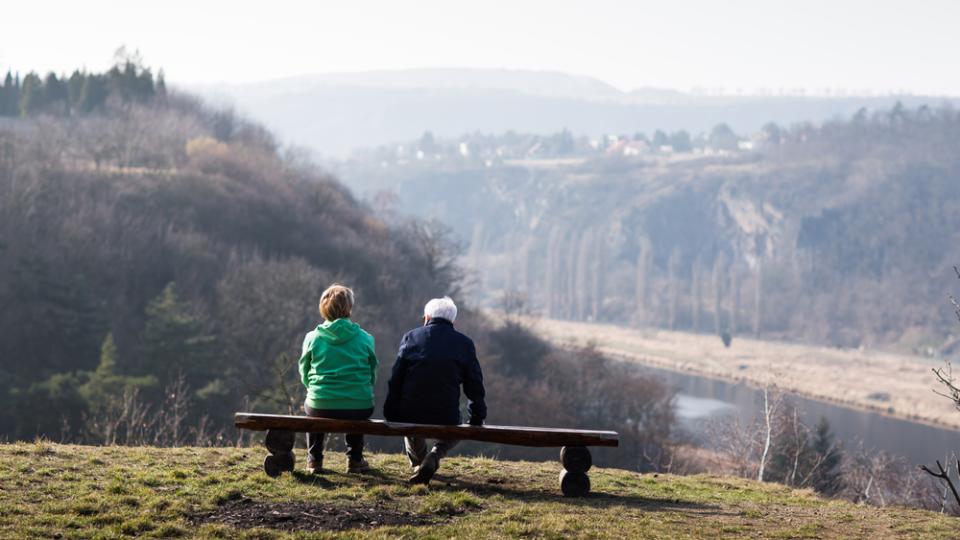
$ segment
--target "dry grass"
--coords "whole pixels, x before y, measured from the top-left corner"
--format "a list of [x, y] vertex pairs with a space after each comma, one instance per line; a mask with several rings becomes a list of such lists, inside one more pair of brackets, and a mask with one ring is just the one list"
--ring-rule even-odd
[[935, 394], [936, 381], [931, 370], [940, 362], [920, 357], [869, 350], [853, 350], [764, 341], [735, 337], [730, 348], [724, 348], [718, 336], [649, 329], [635, 329], [612, 325], [542, 319], [531, 321], [534, 331], [558, 345], [584, 345], [592, 341], [601, 353], [655, 367], [762, 386], [774, 381], [782, 389], [818, 400], [851, 406], [916, 421], [960, 429], [960, 417], [949, 400]]
[[[645, 475], [610, 469], [591, 470], [595, 494], [577, 501], [560, 497], [557, 488], [558, 463], [501, 462], [483, 458], [451, 458], [444, 461], [438, 480], [427, 487], [406, 485], [404, 460], [398, 455], [371, 455], [375, 474], [361, 477], [334, 472], [318, 477], [299, 472], [271, 480], [260, 470], [264, 451], [258, 448], [238, 449], [182, 448], [175, 449], [16, 444], [0, 446], [0, 538], [108, 538], [141, 537], [170, 538], [651, 538], [956, 538], [958, 522], [953, 518], [918, 510], [861, 506], [819, 498], [811, 492], [728, 477]], [[243, 507], [255, 508], [264, 518], [233, 519]], [[331, 454], [327, 463], [333, 471], [344, 470], [344, 457]], [[383, 515], [412, 517], [402, 525], [383, 525]], [[348, 519], [321, 519], [320, 512], [352, 514]], [[325, 530], [319, 524], [348, 523], [345, 529]], [[296, 527], [304, 511], [310, 516], [309, 527]], [[206, 519], [219, 513], [229, 513], [226, 523]], [[376, 519], [354, 519], [362, 511], [371, 511]]]

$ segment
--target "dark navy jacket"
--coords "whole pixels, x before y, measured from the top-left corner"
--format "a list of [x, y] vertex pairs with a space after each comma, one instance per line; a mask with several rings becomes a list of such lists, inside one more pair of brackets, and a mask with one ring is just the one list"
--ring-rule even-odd
[[398, 354], [388, 386], [388, 392], [384, 407], [384, 417], [390, 421], [427, 424], [457, 425], [461, 423], [459, 402], [461, 384], [468, 401], [469, 423], [480, 424], [486, 417], [485, 393], [481, 369], [477, 358], [473, 341], [456, 330], [451, 322], [444, 319], [433, 318], [424, 326], [411, 330], [402, 338]]

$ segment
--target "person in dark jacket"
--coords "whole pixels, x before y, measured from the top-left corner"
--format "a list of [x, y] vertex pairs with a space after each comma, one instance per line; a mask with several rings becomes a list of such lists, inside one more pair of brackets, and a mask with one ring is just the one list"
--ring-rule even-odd
[[[455, 303], [448, 297], [429, 300], [424, 309], [424, 325], [403, 335], [388, 387], [388, 392], [384, 406], [384, 417], [389, 421], [426, 424], [457, 425], [461, 423], [460, 406], [460, 386], [468, 400], [469, 425], [482, 425], [487, 413], [482, 373], [473, 341], [453, 327], [458, 312]], [[441, 459], [457, 444], [457, 440], [439, 440], [428, 453], [425, 438], [405, 436], [404, 447], [415, 473], [409, 478], [412, 483], [428, 483], [438, 468]]]

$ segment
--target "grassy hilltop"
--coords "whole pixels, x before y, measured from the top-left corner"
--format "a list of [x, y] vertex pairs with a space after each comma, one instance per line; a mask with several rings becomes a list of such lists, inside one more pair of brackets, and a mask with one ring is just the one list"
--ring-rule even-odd
[[703, 476], [642, 475], [614, 469], [591, 470], [594, 494], [583, 500], [564, 499], [557, 491], [558, 463], [503, 462], [484, 458], [448, 458], [430, 488], [405, 484], [406, 464], [400, 455], [370, 455], [376, 474], [362, 477], [343, 475], [344, 457], [330, 452], [327, 461], [333, 472], [317, 477], [298, 472], [272, 481], [262, 473], [262, 448], [211, 448], [95, 447], [32, 443], [0, 445], [0, 538], [110, 538], [131, 536], [225, 538], [452, 538], [502, 537], [507, 538], [716, 538], [764, 537], [777, 538], [955, 538], [959, 526], [955, 519], [924, 511], [896, 508], [875, 508], [819, 498], [811, 492], [731, 478]]

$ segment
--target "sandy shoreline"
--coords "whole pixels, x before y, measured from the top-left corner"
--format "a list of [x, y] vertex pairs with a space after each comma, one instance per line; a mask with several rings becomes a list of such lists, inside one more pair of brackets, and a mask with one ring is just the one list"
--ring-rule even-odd
[[729, 349], [724, 348], [718, 336], [668, 331], [650, 328], [636, 329], [607, 324], [597, 324], [546, 319], [529, 319], [529, 323], [535, 332], [559, 346], [581, 346], [593, 341], [596, 348], [606, 355], [658, 368], [760, 387], [773, 383], [783, 390], [816, 400], [940, 427], [960, 430], [960, 414], [949, 400], [934, 393], [937, 384], [931, 369], [942, 365], [941, 361], [921, 357], [866, 350], [851, 350], [758, 340], [736, 337]]

